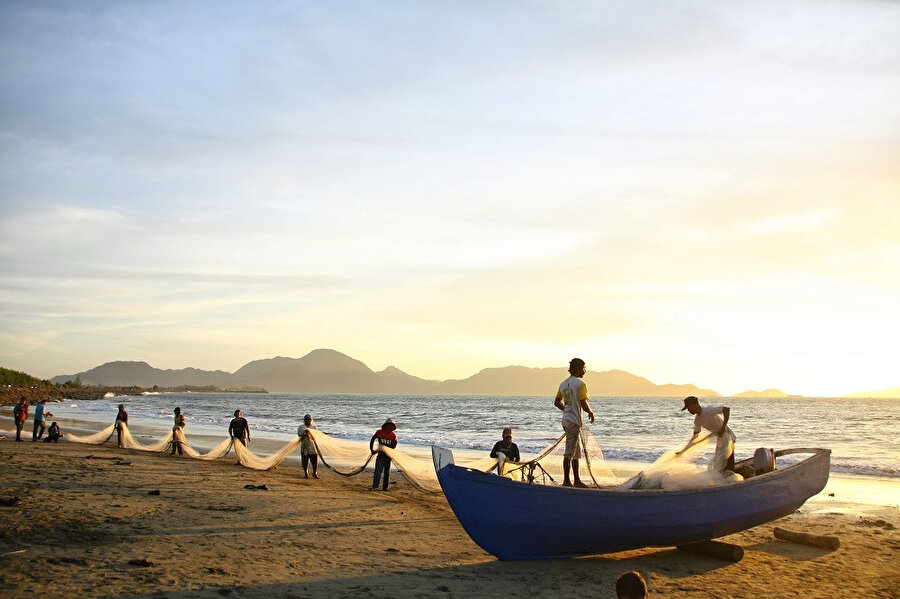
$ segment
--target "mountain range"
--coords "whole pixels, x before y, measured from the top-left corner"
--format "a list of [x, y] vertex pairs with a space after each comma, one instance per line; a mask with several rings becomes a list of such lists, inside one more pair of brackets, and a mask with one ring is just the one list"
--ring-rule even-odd
[[[214, 386], [222, 388], [261, 388], [278, 393], [374, 393], [442, 395], [519, 395], [528, 396], [552, 394], [567, 374], [566, 368], [535, 368], [512, 366], [484, 369], [466, 379], [432, 380], [415, 377], [392, 366], [376, 372], [360, 361], [331, 349], [317, 349], [300, 358], [277, 357], [252, 361], [232, 373], [220, 370], [209, 371], [192, 368], [161, 370], [141, 361], [113, 361], [77, 374], [54, 376], [50, 382], [59, 383], [78, 380], [88, 385], [128, 386], [169, 388], [183, 386]], [[600, 396], [720, 396], [716, 391], [689, 384], [656, 384], [645, 378], [619, 370], [586, 373], [585, 380], [592, 394]], [[771, 389], [764, 392], [746, 392], [745, 395], [787, 396], [778, 390]]]

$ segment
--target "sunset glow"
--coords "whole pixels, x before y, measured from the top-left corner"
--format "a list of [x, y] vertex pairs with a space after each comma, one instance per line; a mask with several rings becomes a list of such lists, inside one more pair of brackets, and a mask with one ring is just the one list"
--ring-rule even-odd
[[143, 360], [159, 368], [236, 369], [251, 360], [279, 355], [299, 357], [320, 346], [341, 351], [378, 370], [390, 365], [422, 378], [463, 378], [491, 365], [562, 366], [577, 354], [594, 370], [622, 369], [661, 383], [693, 383], [726, 394], [775, 387], [792, 394], [830, 395], [900, 386], [900, 44], [900, 4], [881, 2], [832, 1], [740, 4], [602, 2], [551, 11], [543, 4], [291, 4], [195, 3], [190, 5], [5, 3], [0, 8], [0, 59], [4, 73], [0, 103], [0, 365], [43, 377], [82, 371], [111, 360]]

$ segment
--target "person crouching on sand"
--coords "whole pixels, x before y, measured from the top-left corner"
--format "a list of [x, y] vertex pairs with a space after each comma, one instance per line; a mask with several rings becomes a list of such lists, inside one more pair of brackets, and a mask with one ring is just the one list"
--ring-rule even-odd
[[177, 450], [178, 455], [183, 455], [183, 451], [181, 446], [181, 442], [177, 439], [178, 434], [183, 432], [186, 425], [185, 417], [182, 415], [180, 406], [174, 409], [174, 425], [172, 430], [173, 434], [172, 447], [171, 455], [175, 455]]
[[233, 438], [231, 439], [241, 442], [246, 448], [250, 439], [249, 424], [247, 420], [243, 418], [241, 410], [235, 410], [233, 419], [230, 423], [229, 430], [229, 435]]
[[[377, 454], [375, 462], [375, 466], [372, 490], [377, 489], [383, 473], [383, 483], [382, 490], [387, 492], [389, 483], [389, 477], [391, 465], [391, 458], [379, 450], [382, 447], [396, 448], [398, 442], [398, 438], [394, 431], [396, 430], [396, 426], [392, 419], [388, 418], [384, 423], [380, 429], [375, 432], [370, 441], [370, 451]], [[378, 445], [378, 449], [375, 449], [375, 443], [377, 439]]]
[[50, 426], [47, 432], [47, 436], [44, 440], [44, 442], [52, 442], [56, 443], [59, 439], [63, 437], [58, 423], [54, 421]]

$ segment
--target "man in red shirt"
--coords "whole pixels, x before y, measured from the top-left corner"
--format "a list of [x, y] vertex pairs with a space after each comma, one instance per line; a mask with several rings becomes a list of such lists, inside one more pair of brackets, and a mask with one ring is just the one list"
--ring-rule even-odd
[[[377, 454], [375, 462], [375, 468], [372, 489], [376, 490], [383, 475], [383, 483], [382, 490], [387, 492], [389, 483], [389, 477], [391, 465], [391, 458], [383, 452], [379, 450], [384, 447], [393, 449], [397, 446], [398, 438], [394, 431], [396, 430], [396, 426], [392, 419], [388, 418], [379, 430], [376, 431], [370, 441], [370, 451]], [[375, 448], [376, 439], [378, 443], [378, 448]]]

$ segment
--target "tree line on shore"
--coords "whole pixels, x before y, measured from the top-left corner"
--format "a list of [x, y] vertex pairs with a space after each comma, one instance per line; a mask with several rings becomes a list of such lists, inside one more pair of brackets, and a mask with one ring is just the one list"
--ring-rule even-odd
[[15, 405], [24, 397], [31, 405], [43, 400], [51, 401], [74, 400], [82, 401], [100, 399], [108, 394], [137, 396], [147, 392], [227, 392], [232, 390], [209, 386], [180, 386], [176, 388], [161, 388], [155, 385], [151, 388], [143, 388], [136, 386], [84, 385], [79, 378], [61, 383], [52, 383], [47, 380], [42, 380], [22, 372], [0, 367], [0, 405]]

